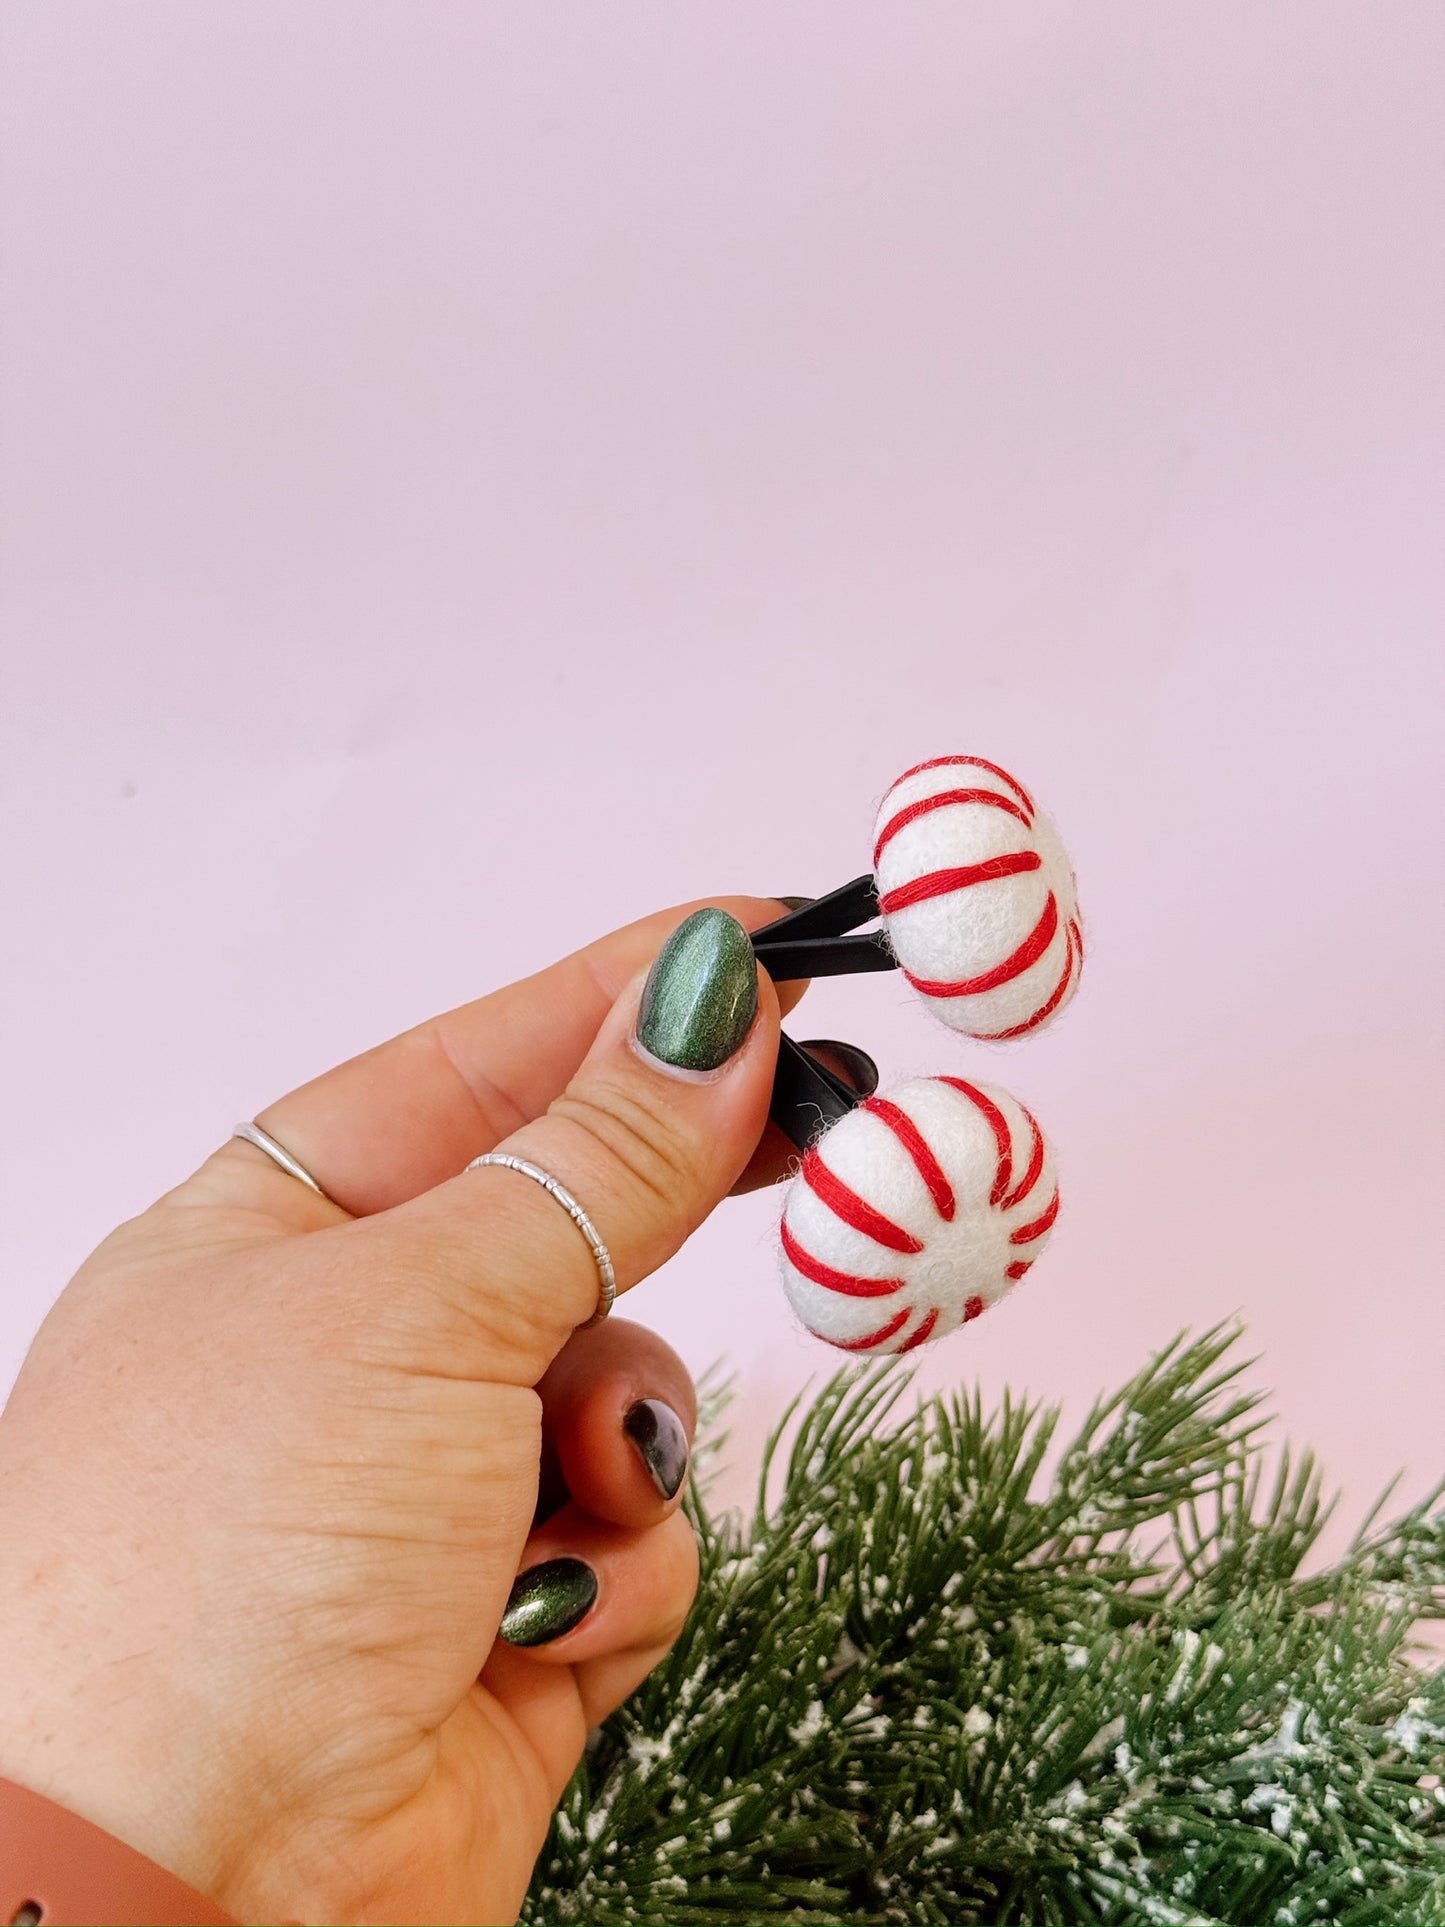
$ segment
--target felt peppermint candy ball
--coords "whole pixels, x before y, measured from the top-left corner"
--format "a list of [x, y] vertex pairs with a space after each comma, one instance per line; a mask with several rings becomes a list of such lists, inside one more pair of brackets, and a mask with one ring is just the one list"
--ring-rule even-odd
[[1073, 872], [1056, 831], [1021, 784], [997, 766], [977, 757], [949, 756], [919, 764], [897, 780], [881, 802], [875, 829], [874, 861], [881, 912], [894, 953], [910, 983], [948, 1025], [976, 1038], [998, 1042], [1031, 1033], [1059, 1013], [1074, 993], [1084, 957]]
[[1017, 1099], [996, 1086], [943, 1076], [913, 1079], [862, 1103], [829, 1129], [806, 1155], [785, 1201], [781, 1231], [783, 1279], [792, 1308], [811, 1334], [854, 1353], [904, 1352], [968, 1323], [1013, 1287], [1041, 1254], [1057, 1215], [1060, 1202], [1051, 1153], [1033, 1117]]

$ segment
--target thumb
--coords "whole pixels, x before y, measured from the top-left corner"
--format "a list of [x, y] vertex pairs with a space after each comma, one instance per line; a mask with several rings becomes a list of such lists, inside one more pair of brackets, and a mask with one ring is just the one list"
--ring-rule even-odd
[[[585, 1211], [610, 1254], [620, 1295], [672, 1256], [740, 1177], [766, 1124], [780, 1017], [773, 985], [757, 964], [746, 929], [727, 912], [710, 907], [695, 913], [675, 929], [650, 969], [622, 992], [571, 1083], [546, 1112], [495, 1147], [549, 1172]], [[383, 1273], [422, 1286], [423, 1329], [413, 1335], [426, 1355], [411, 1361], [415, 1368], [531, 1385], [598, 1304], [599, 1271], [590, 1246], [563, 1206], [539, 1183], [505, 1166], [487, 1166], [461, 1175], [357, 1227], [389, 1249]]]

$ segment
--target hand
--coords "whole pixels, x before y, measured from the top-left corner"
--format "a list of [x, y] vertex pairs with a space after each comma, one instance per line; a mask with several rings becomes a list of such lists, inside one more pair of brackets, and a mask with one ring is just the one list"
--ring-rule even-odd
[[[685, 1368], [654, 1336], [618, 1320], [578, 1333], [596, 1305], [598, 1277], [584, 1238], [542, 1187], [504, 1168], [458, 1175], [479, 1152], [502, 1146], [547, 1168], [582, 1201], [611, 1250], [622, 1292], [661, 1265], [733, 1186], [778, 1175], [787, 1151], [764, 1136], [780, 1009], [772, 984], [757, 972], [710, 1031], [735, 1051], [713, 1071], [669, 1068], [634, 1042], [645, 970], [683, 911], [636, 923], [530, 979], [414, 1030], [294, 1092], [259, 1118], [336, 1200], [318, 1197], [251, 1146], [233, 1139], [186, 1182], [106, 1240], [60, 1298], [26, 1362], [0, 1426], [0, 1645], [5, 1657], [0, 1770], [120, 1836], [244, 1920], [511, 1921], [555, 1805], [593, 1726], [637, 1686], [674, 1640], [696, 1590], [696, 1552], [677, 1492], [696, 1408]], [[497, 1637], [517, 1576], [556, 1558], [582, 1562], [507, 1619], [515, 1644]], [[700, 1033], [676, 995], [648, 1035], [659, 1048]], [[652, 1471], [623, 1422], [641, 1400], [653, 1401]], [[775, 903], [740, 898], [726, 907], [753, 928], [779, 914]], [[544, 1465], [557, 1509], [537, 1503]]]

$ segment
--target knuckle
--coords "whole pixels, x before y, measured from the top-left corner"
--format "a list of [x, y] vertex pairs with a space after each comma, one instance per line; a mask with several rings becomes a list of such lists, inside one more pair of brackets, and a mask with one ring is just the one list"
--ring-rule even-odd
[[514, 1366], [524, 1369], [535, 1346], [535, 1318], [510, 1294], [489, 1289], [486, 1250], [471, 1227], [432, 1226], [422, 1251], [406, 1236], [388, 1235], [390, 1227], [371, 1223], [365, 1318], [358, 1318], [356, 1289], [341, 1294], [337, 1346], [368, 1364], [426, 1377], [509, 1377]]
[[696, 1151], [687, 1134], [667, 1112], [618, 1080], [600, 1080], [587, 1089], [570, 1089], [555, 1101], [551, 1113], [580, 1128], [624, 1169], [641, 1194], [673, 1212], [696, 1191]]

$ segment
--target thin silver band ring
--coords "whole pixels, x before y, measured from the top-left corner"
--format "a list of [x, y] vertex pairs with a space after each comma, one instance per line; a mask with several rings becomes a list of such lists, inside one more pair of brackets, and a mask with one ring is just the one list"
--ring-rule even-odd
[[574, 1196], [548, 1172], [532, 1163], [508, 1153], [491, 1153], [476, 1158], [464, 1168], [469, 1172], [485, 1166], [500, 1166], [519, 1172], [541, 1185], [567, 1212], [586, 1240], [595, 1262], [599, 1279], [598, 1305], [591, 1317], [575, 1329], [587, 1329], [605, 1320], [611, 1311], [616, 1295], [615, 1273], [610, 1253], [590, 1217]]
[[278, 1166], [328, 1202], [334, 1202], [304, 1166], [272, 1136], [252, 1120], [238, 1124], [234, 1129], [231, 1136], [248, 1142], [263, 1152]]
[[[593, 1257], [599, 1277], [599, 1297], [594, 1314], [577, 1329], [584, 1329], [601, 1322], [610, 1314], [616, 1295], [615, 1269], [606, 1245], [590, 1217], [571, 1192], [543, 1168], [508, 1153], [491, 1153], [478, 1157], [465, 1167], [468, 1172], [489, 1165], [513, 1169], [541, 1185], [564, 1209], [585, 1238]], [[328, 1202], [333, 1202], [312, 1175], [282, 1144], [253, 1120], [237, 1124], [231, 1135], [255, 1146], [283, 1170]]]

